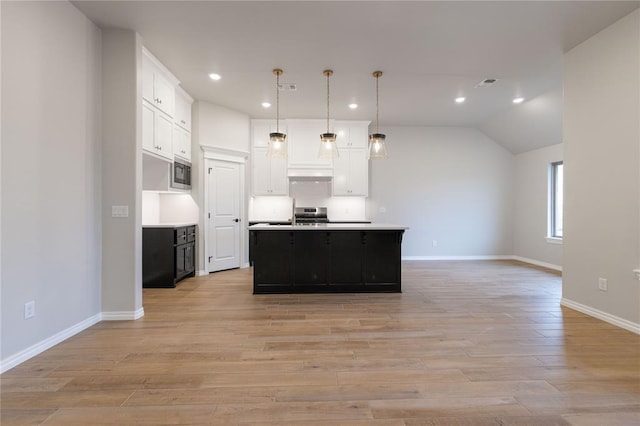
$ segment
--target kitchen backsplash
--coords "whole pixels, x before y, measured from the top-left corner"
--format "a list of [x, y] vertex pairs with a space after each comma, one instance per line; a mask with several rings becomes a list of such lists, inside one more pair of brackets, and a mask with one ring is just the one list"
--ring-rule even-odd
[[153, 225], [173, 223], [197, 223], [199, 214], [197, 206], [190, 194], [186, 193], [164, 193], [152, 191], [143, 191], [142, 198], [142, 225]]
[[290, 185], [289, 197], [266, 196], [258, 197], [251, 197], [249, 204], [249, 220], [253, 222], [262, 221], [286, 221], [291, 220], [294, 202], [297, 207], [318, 206], [327, 207], [329, 221], [361, 221], [366, 220], [366, 197], [331, 197], [331, 180], [291, 180]]

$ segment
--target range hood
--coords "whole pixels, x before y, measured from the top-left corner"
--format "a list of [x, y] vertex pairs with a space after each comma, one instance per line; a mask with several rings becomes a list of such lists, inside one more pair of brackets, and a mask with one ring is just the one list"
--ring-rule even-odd
[[330, 180], [333, 176], [333, 168], [288, 168], [288, 176], [290, 180]]

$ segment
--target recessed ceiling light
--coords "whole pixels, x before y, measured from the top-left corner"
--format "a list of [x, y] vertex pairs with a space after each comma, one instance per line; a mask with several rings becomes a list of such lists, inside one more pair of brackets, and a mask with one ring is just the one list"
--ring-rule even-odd
[[210, 73], [209, 76], [212, 80], [217, 81], [221, 79], [221, 76], [219, 74], [215, 73]]
[[262, 104], [261, 104], [263, 108], [270, 108], [271, 106], [272, 105], [268, 102], [262, 102]]
[[466, 99], [465, 97], [457, 97], [456, 99], [455, 97], [455, 102], [458, 103], [464, 103]]
[[351, 109], [356, 109], [358, 106], [358, 104], [354, 103], [352, 103], [347, 106]]
[[524, 98], [520, 97], [513, 99], [513, 103], [518, 104], [522, 103], [524, 100]]

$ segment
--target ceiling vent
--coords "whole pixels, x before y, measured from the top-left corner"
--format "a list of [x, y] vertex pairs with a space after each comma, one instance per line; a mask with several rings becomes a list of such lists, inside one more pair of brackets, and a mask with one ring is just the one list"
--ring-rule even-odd
[[478, 83], [475, 87], [487, 87], [492, 85], [496, 83], [499, 80], [492, 78], [487, 78]]
[[295, 83], [281, 83], [279, 84], [278, 85], [278, 90], [283, 92], [288, 91], [296, 91], [297, 89], [297, 84]]

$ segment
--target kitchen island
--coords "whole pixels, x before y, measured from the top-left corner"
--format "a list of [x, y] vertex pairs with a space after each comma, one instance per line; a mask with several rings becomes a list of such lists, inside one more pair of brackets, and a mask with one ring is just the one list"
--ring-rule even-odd
[[254, 271], [254, 294], [283, 293], [371, 292], [401, 292], [401, 246], [403, 233], [407, 228], [403, 226], [382, 224], [329, 224], [310, 225], [280, 225], [256, 224], [249, 227]]

